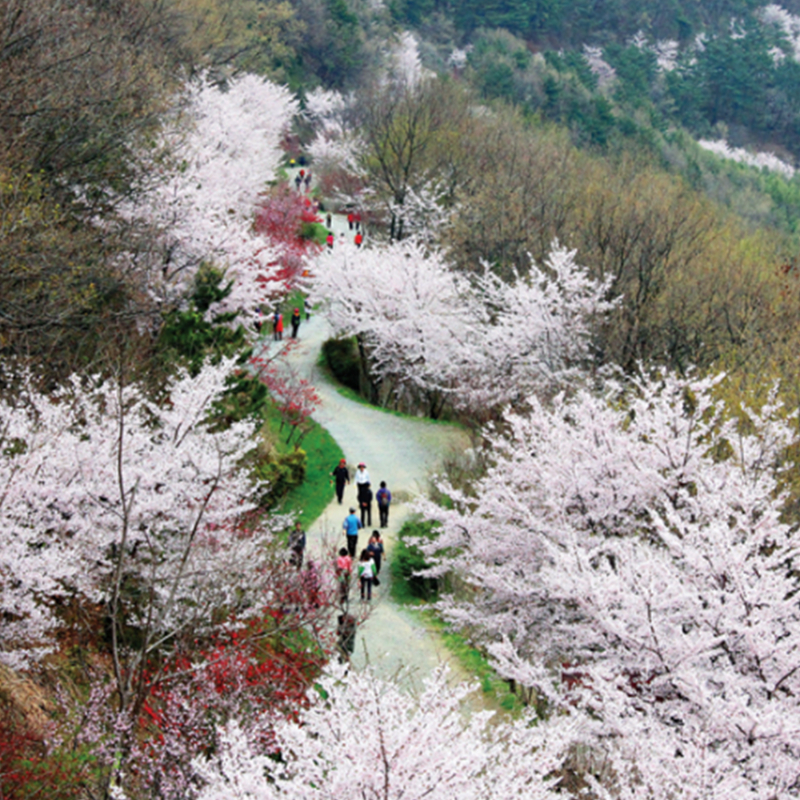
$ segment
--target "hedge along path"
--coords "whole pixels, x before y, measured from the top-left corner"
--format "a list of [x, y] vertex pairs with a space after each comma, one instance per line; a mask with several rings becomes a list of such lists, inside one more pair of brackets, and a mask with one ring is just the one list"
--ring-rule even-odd
[[[445, 454], [469, 448], [468, 435], [455, 427], [422, 419], [396, 416], [341, 396], [325, 372], [316, 365], [322, 344], [333, 333], [323, 316], [312, 313], [311, 319], [301, 321], [297, 342], [287, 355], [287, 360], [302, 378], [309, 380], [315, 387], [322, 403], [312, 417], [328, 430], [345, 453], [352, 481], [345, 489], [343, 504], [339, 505], [331, 485], [331, 501], [322, 514], [308, 529], [308, 557], [318, 559], [326, 545], [345, 546], [342, 524], [350, 506], [357, 506], [355, 484], [352, 479], [356, 465], [363, 461], [367, 466], [374, 494], [384, 479], [393, 496], [388, 529], [381, 531], [386, 551], [381, 571], [381, 585], [374, 588], [368, 619], [359, 626], [353, 664], [359, 669], [370, 663], [382, 677], [394, 677], [402, 668], [407, 667], [411, 690], [420, 688], [422, 679], [443, 662], [448, 662], [453, 679], [465, 680], [470, 678], [445, 648], [436, 632], [427, 628], [419, 616], [391, 601], [389, 567], [396, 535], [409, 513], [409, 501], [424, 491], [428, 478], [439, 466]], [[359, 550], [366, 545], [371, 531], [379, 528], [377, 505], [373, 500], [373, 525], [359, 534]], [[355, 576], [350, 605], [358, 616], [359, 602]]]

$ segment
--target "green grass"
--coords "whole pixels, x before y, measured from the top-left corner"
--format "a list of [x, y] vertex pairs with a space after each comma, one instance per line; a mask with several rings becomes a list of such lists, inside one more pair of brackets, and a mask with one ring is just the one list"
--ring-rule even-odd
[[[280, 503], [277, 511], [294, 514], [305, 529], [319, 517], [334, 495], [330, 474], [332, 470], [344, 455], [340, 447], [327, 430], [310, 418], [306, 423], [311, 427], [300, 443], [300, 447], [306, 452], [307, 458], [305, 479], [302, 484], [292, 489]], [[287, 452], [293, 448], [293, 444], [285, 445], [286, 429], [280, 432], [280, 418], [276, 409], [271, 409], [268, 414], [266, 423], [270, 436], [280, 452]]]
[[299, 308], [301, 315], [301, 320], [305, 319], [306, 308], [305, 307], [305, 294], [299, 290], [295, 290], [289, 294], [282, 304], [290, 313], [285, 314], [285, 318], [291, 316], [289, 309]]
[[487, 705], [508, 712], [518, 711], [522, 706], [520, 700], [509, 691], [508, 684], [497, 675], [480, 649], [475, 647], [462, 635], [454, 631], [450, 625], [439, 617], [428, 601], [419, 596], [423, 587], [419, 583], [415, 586], [405, 577], [413, 571], [425, 568], [424, 556], [415, 546], [406, 542], [405, 536], [430, 535], [431, 525], [417, 518], [406, 522], [401, 529], [393, 548], [389, 565], [392, 577], [390, 593], [394, 602], [406, 606], [419, 615], [428, 629], [436, 631], [446, 647], [466, 672], [480, 683]]
[[[454, 631], [448, 623], [442, 620], [426, 602], [416, 597], [411, 597], [409, 610], [420, 617], [422, 622], [428, 630], [436, 632], [447, 649], [467, 674], [480, 684], [486, 707], [512, 714], [520, 712], [524, 706], [518, 697], [510, 692], [507, 682], [500, 678], [490, 664], [485, 654], [473, 645], [462, 635]], [[403, 582], [392, 577], [392, 597], [398, 602], [403, 593], [396, 586]]]
[[463, 636], [451, 630], [447, 624], [436, 617], [438, 625], [443, 626], [440, 632], [442, 640], [447, 648], [455, 657], [465, 670], [476, 678], [480, 683], [483, 694], [491, 701], [505, 711], [511, 713], [521, 710], [522, 705], [516, 695], [512, 694], [509, 690], [507, 682], [501, 679], [490, 665], [484, 653], [470, 644]]

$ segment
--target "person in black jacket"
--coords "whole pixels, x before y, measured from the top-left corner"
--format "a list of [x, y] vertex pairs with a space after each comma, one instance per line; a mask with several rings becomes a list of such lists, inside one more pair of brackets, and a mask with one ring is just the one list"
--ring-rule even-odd
[[371, 507], [373, 499], [373, 494], [369, 483], [360, 483], [358, 486], [358, 501], [361, 512], [361, 523], [364, 527], [372, 525], [371, 518]]
[[346, 465], [346, 461], [343, 457], [331, 474], [335, 480], [336, 494], [339, 504], [342, 504], [345, 485], [350, 484], [349, 472]]
[[297, 337], [299, 327], [301, 320], [300, 312], [299, 308], [295, 308], [292, 315], [290, 319], [291, 327], [291, 337], [296, 339]]
[[392, 498], [390, 490], [387, 487], [385, 481], [380, 481], [380, 487], [376, 494], [376, 500], [378, 505], [380, 520], [380, 527], [384, 528], [388, 527], [389, 506], [390, 506]]

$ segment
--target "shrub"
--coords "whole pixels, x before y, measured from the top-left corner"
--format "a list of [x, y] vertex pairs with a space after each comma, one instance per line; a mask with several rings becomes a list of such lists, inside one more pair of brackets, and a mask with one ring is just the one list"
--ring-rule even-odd
[[404, 582], [410, 594], [415, 598], [426, 600], [436, 599], [438, 590], [438, 579], [418, 576], [416, 573], [429, 567], [422, 552], [414, 541], [418, 536], [429, 540], [435, 537], [434, 522], [425, 521], [406, 521], [399, 532], [397, 542], [392, 552], [391, 567], [392, 578], [397, 582]]
[[307, 458], [305, 450], [299, 448], [286, 453], [270, 452], [268, 458], [258, 465], [255, 471], [259, 478], [269, 480], [269, 490], [262, 503], [267, 507], [272, 507], [285, 497], [288, 492], [302, 484], [306, 474]]
[[92, 760], [83, 747], [73, 751], [54, 749], [49, 752], [40, 736], [29, 729], [23, 720], [17, 718], [4, 703], [0, 703], [0, 798], [7, 800], [70, 800], [80, 795], [81, 788], [86, 782], [91, 770]]
[[353, 337], [348, 338], [338, 338], [330, 339], [323, 343], [322, 350], [324, 361], [338, 381], [357, 392], [360, 390], [360, 380], [359, 357], [356, 343]]

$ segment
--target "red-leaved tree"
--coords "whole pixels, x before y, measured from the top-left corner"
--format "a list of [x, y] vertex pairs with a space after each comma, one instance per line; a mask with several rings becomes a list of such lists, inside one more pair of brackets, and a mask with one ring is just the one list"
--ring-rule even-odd
[[253, 224], [255, 233], [266, 241], [273, 253], [272, 270], [261, 275], [258, 279], [265, 296], [272, 298], [282, 296], [296, 288], [307, 266], [307, 259], [319, 253], [322, 248], [313, 237], [315, 224], [321, 223], [315, 204], [306, 196], [294, 191], [287, 184], [282, 184], [259, 198]]

